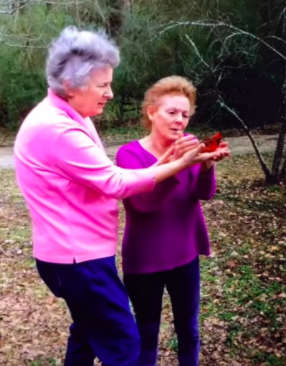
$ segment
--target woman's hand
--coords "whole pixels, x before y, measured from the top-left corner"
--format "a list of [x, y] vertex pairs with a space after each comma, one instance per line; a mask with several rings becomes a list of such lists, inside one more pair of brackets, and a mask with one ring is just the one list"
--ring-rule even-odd
[[163, 165], [164, 164], [168, 163], [174, 160], [171, 160], [173, 156], [174, 152], [174, 144], [172, 144], [168, 149], [157, 161], [154, 165], [155, 166]]
[[181, 135], [173, 144], [174, 148], [174, 152], [171, 159], [176, 160], [180, 158], [187, 152], [197, 147], [199, 143], [198, 139], [193, 135], [189, 134], [191, 135], [184, 136], [182, 132]]
[[182, 162], [185, 167], [192, 166], [194, 165], [203, 163], [211, 159], [215, 156], [215, 152], [210, 153], [206, 152], [203, 152], [205, 146], [203, 143], [199, 143], [196, 147], [190, 150], [188, 150], [181, 158], [177, 159]]
[[[222, 142], [216, 151], [211, 153], [203, 153], [202, 151], [205, 145], [199, 143], [198, 139], [193, 135], [189, 135], [185, 136], [182, 135], [170, 147], [164, 154], [156, 163], [155, 166], [161, 165], [180, 159], [184, 157], [190, 162], [191, 157], [194, 157], [194, 163], [189, 163], [189, 165], [193, 165], [201, 163], [201, 172], [204, 172], [208, 170], [217, 162], [221, 160], [226, 157], [230, 156], [230, 153], [227, 142]], [[199, 149], [199, 145], [201, 146]]]
[[193, 149], [198, 146], [198, 139], [193, 135], [182, 136], [184, 135], [181, 132], [180, 136], [170, 147], [164, 154], [163, 156], [159, 158], [155, 165], [156, 166], [168, 163], [169, 162], [179, 159], [188, 151]]
[[211, 169], [215, 163], [225, 158], [230, 156], [230, 151], [227, 142], [221, 142], [221, 143], [215, 152], [214, 151], [215, 154], [210, 160], [206, 161], [201, 164], [201, 172], [203, 173]]

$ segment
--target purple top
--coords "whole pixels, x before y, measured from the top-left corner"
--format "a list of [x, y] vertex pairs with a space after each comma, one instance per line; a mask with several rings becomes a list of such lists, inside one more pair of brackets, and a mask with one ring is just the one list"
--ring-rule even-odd
[[[206, 226], [199, 200], [208, 200], [212, 198], [216, 189], [215, 173], [213, 168], [207, 173], [200, 173], [200, 164], [179, 172], [176, 176], [167, 179], [157, 184], [152, 192], [141, 193], [123, 200], [126, 213], [126, 225], [124, 234], [122, 251], [123, 261], [123, 272], [128, 273], [149, 273], [167, 270], [187, 264], [200, 254], [205, 255], [210, 255], [210, 244]], [[123, 168], [139, 169], [148, 167], [156, 163], [157, 159], [150, 153], [142, 147], [138, 141], [134, 141], [120, 148], [116, 157], [117, 165]]]

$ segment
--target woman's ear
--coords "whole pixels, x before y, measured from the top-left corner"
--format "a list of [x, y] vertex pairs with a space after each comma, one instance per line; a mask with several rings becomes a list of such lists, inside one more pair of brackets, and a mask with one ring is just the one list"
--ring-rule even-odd
[[69, 81], [65, 80], [63, 83], [66, 96], [71, 99], [72, 98], [74, 97], [73, 89], [70, 86], [70, 85]]
[[147, 108], [147, 113], [148, 119], [152, 122], [156, 108], [154, 105], [149, 105]]

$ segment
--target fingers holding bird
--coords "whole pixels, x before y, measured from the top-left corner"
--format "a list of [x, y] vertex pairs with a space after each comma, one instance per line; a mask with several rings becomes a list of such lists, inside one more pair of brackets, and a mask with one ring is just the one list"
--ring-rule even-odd
[[190, 134], [190, 135], [183, 136], [176, 140], [174, 144], [174, 159], [177, 159], [181, 157], [187, 152], [197, 147], [199, 142], [198, 143], [198, 139], [195, 136]]

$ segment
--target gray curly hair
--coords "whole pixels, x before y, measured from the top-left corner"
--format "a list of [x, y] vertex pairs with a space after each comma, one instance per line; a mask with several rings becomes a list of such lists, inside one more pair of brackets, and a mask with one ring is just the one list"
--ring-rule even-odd
[[64, 81], [68, 81], [70, 86], [74, 88], [79, 88], [84, 87], [92, 72], [96, 69], [108, 66], [114, 68], [118, 66], [120, 61], [119, 49], [111, 39], [109, 39], [105, 31], [101, 29], [96, 32], [86, 31], [79, 31], [75, 26], [69, 26], [63, 30], [58, 38], [54, 40], [50, 46], [46, 63], [46, 74], [48, 85], [54, 92], [64, 97], [65, 96]]

